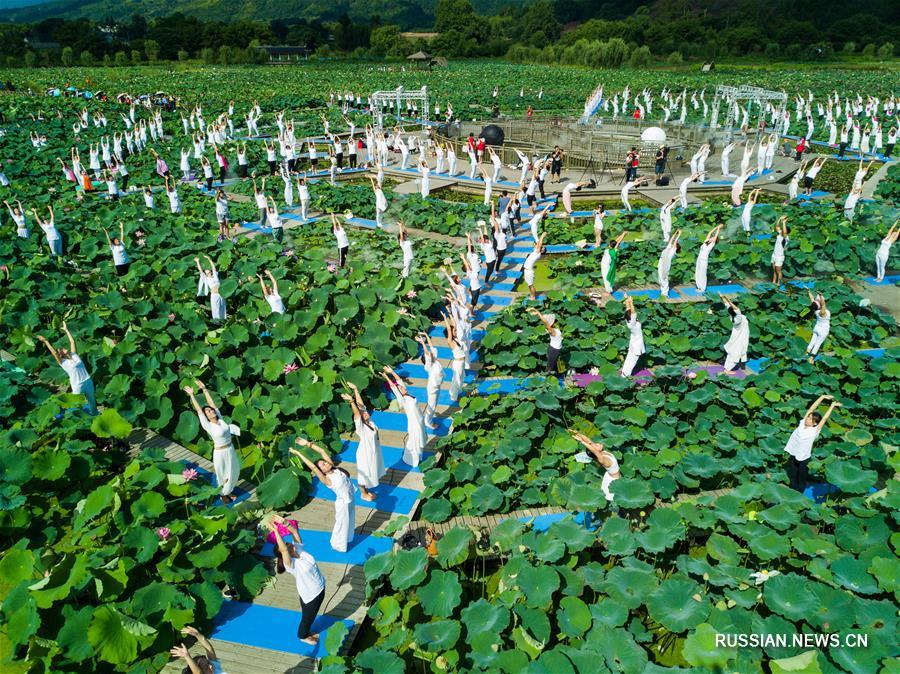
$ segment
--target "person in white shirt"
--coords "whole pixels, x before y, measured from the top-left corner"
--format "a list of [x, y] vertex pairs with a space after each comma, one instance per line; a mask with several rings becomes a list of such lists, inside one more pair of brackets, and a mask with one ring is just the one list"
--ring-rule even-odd
[[536, 243], [539, 239], [539, 226], [548, 216], [549, 212], [552, 208], [552, 204], [547, 204], [543, 209], [532, 216], [529, 222], [530, 231], [533, 239]]
[[278, 291], [277, 281], [269, 270], [264, 270], [269, 279], [272, 286], [267, 285], [265, 280], [262, 275], [258, 274], [257, 275], [261, 285], [263, 296], [270, 308], [270, 313], [283, 315], [285, 312], [285, 308], [283, 300]]
[[291, 448], [290, 452], [299, 458], [319, 481], [334, 492], [335, 496], [334, 507], [335, 519], [330, 542], [332, 549], [338, 552], [346, 552], [355, 535], [355, 495], [357, 491], [350, 478], [349, 473], [335, 464], [324, 449], [303, 438], [296, 438], [296, 444], [300, 447], [307, 447], [320, 454], [314, 463], [297, 449]]
[[815, 296], [812, 295], [811, 291], [807, 290], [810, 302], [810, 308], [814, 313], [816, 319], [810, 342], [807, 347], [806, 351], [809, 356], [809, 362], [813, 363], [816, 356], [830, 332], [830, 322], [831, 314], [826, 305], [824, 296], [820, 293]]
[[624, 302], [626, 310], [625, 313], [626, 325], [629, 330], [629, 342], [628, 349], [621, 372], [621, 376], [626, 377], [630, 377], [641, 356], [645, 353], [645, 347], [641, 323], [639, 322], [632, 297], [626, 295]]
[[187, 666], [181, 671], [191, 674], [225, 674], [213, 647], [206, 637], [199, 633], [197, 629], [191, 626], [187, 626], [181, 629], [181, 635], [193, 637], [204, 650], [205, 654], [195, 657], [191, 655], [188, 648], [182, 643], [170, 649], [170, 654], [177, 658], [182, 658]]
[[883, 282], [890, 255], [890, 250], [893, 244], [900, 235], [900, 228], [898, 228], [900, 220], [892, 225], [888, 233], [881, 241], [875, 255], [876, 269], [876, 281]]
[[660, 209], [660, 223], [664, 239], [668, 240], [671, 236], [672, 216], [672, 210], [678, 201], [678, 198], [672, 196]]
[[61, 327], [68, 339], [69, 347], [56, 350], [44, 336], [37, 335], [38, 339], [44, 344], [56, 362], [66, 372], [69, 377], [72, 393], [86, 396], [89, 414], [94, 415], [98, 414], [95, 395], [95, 387], [92, 379], [78, 353], [75, 341], [64, 320]]
[[814, 161], [812, 166], [807, 170], [804, 180], [805, 195], [811, 196], [815, 177], [816, 177], [827, 159], [827, 157], [820, 157]]
[[561, 330], [556, 325], [556, 318], [555, 314], [542, 314], [535, 308], [531, 308], [527, 310], [539, 318], [549, 336], [549, 341], [545, 372], [550, 375], [558, 375], [558, 370], [557, 365], [559, 356], [561, 351], [563, 338]]
[[[276, 571], [280, 574], [286, 572], [294, 576], [301, 607], [301, 618], [297, 633], [298, 639], [313, 646], [319, 642], [319, 635], [310, 631], [325, 598], [325, 580], [313, 556], [304, 550], [301, 537], [295, 525], [276, 514], [269, 523], [269, 528], [274, 534], [277, 549], [276, 560]], [[290, 534], [292, 542], [288, 543], [283, 540], [279, 530], [279, 525], [283, 526]]]
[[846, 198], [843, 206], [845, 219], [846, 218], [851, 224], [855, 217], [855, 212], [857, 205], [862, 193], [862, 186], [858, 187], [852, 187], [850, 192]]
[[620, 194], [624, 209], [629, 212], [633, 210], [629, 200], [629, 194], [631, 189], [649, 184], [649, 178], [643, 177], [632, 181], [632, 180], [626, 182], [621, 189]]
[[699, 292], [705, 292], [707, 285], [707, 273], [709, 257], [717, 241], [719, 233], [724, 225], [718, 225], [709, 231], [698, 253], [695, 265], [695, 285]]
[[727, 309], [732, 321], [732, 331], [729, 339], [724, 346], [726, 357], [723, 367], [726, 372], [731, 372], [738, 363], [746, 363], [749, 345], [750, 328], [748, 321], [735, 304], [719, 293], [720, 298]]
[[[810, 459], [813, 445], [835, 408], [840, 407], [841, 403], [834, 401], [831, 395], [822, 395], [809, 407], [800, 423], [792, 433], [785, 447], [785, 452], [790, 455], [787, 466], [787, 471], [790, 488], [802, 493], [806, 487], [806, 481], [808, 473], [808, 463]], [[824, 400], [831, 400], [830, 405], [824, 415], [817, 411]]]
[[170, 181], [169, 176], [164, 176], [164, 182], [166, 194], [169, 201], [170, 211], [173, 214], [181, 214], [181, 201], [174, 181]]
[[193, 387], [186, 386], [184, 388], [197, 415], [201, 426], [209, 435], [214, 444], [213, 463], [217, 484], [221, 491], [222, 502], [226, 504], [232, 503], [235, 499], [233, 492], [239, 479], [240, 469], [240, 460], [233, 443], [233, 435], [239, 434], [239, 428], [225, 421], [206, 386], [201, 380], [197, 379], [195, 383], [199, 390], [203, 392], [207, 405], [201, 407], [195, 396]]
[[124, 245], [124, 223], [120, 222], [120, 236], [111, 238], [108, 231], [104, 226], [103, 230], [106, 236], [108, 245], [112, 253], [114, 265], [118, 276], [122, 276], [126, 274], [129, 268], [130, 264], [128, 255]]
[[308, 220], [308, 216], [310, 197], [309, 189], [306, 182], [305, 174], [297, 179], [297, 187], [298, 197], [300, 201], [301, 214], [301, 218], [304, 222]]
[[543, 242], [546, 235], [544, 231], [536, 242], [533, 249], [526, 258], [523, 267], [523, 274], [525, 283], [529, 289], [530, 295], [532, 300], [536, 300], [536, 291], [534, 287], [535, 277], [535, 265], [540, 258], [544, 250]]
[[349, 240], [346, 232], [338, 220], [336, 215], [332, 214], [331, 215], [333, 230], [338, 248], [339, 256], [339, 267], [343, 268], [346, 264], [347, 254], [349, 247]]
[[569, 430], [571, 436], [585, 447], [605, 470], [601, 483], [600, 488], [608, 502], [614, 501], [614, 495], [609, 488], [613, 482], [621, 477], [619, 464], [615, 456], [604, 449], [604, 444], [596, 442], [592, 440], [582, 433]]
[[387, 209], [388, 205], [383, 189], [380, 185], [374, 178], [370, 177], [373, 191], [375, 198], [376, 224], [379, 228], [383, 226], [383, 216]]
[[495, 270], [497, 263], [497, 253], [494, 247], [494, 243], [488, 235], [483, 221], [478, 221], [479, 235], [479, 244], [481, 248], [486, 270], [484, 281], [485, 285], [490, 284], [490, 279]]
[[721, 171], [724, 178], [736, 177], [735, 174], [730, 173], [730, 155], [737, 145], [735, 142], [730, 142], [723, 150], [720, 159]]
[[779, 287], [783, 281], [783, 265], [786, 258], [785, 249], [789, 239], [789, 231], [786, 222], [788, 216], [781, 216], [777, 222], [775, 227], [776, 235], [771, 261], [773, 272], [772, 283]]
[[424, 417], [424, 423], [426, 427], [433, 430], [437, 427], [434, 420], [438, 398], [444, 378], [444, 369], [438, 357], [437, 351], [428, 333], [420, 333], [416, 339], [422, 347], [423, 361], [427, 374], [427, 399]]
[[409, 277], [414, 257], [413, 254], [413, 247], [412, 242], [409, 238], [408, 234], [405, 230], [403, 223], [398, 221], [399, 232], [398, 233], [398, 242], [402, 252], [403, 258], [403, 265], [401, 274], [401, 278], [405, 279]]
[[355, 460], [357, 471], [357, 483], [361, 492], [361, 498], [366, 501], [373, 502], [378, 498], [372, 490], [377, 488], [386, 471], [381, 443], [379, 430], [367, 408], [358, 389], [352, 382], [347, 382], [349, 392], [341, 395], [342, 399], [349, 404], [353, 418], [355, 434], [358, 440], [355, 455]]
[[688, 199], [687, 195], [688, 187], [691, 182], [695, 181], [700, 177], [700, 173], [693, 173], [684, 179], [683, 179], [679, 186], [679, 195], [680, 205], [682, 209], [686, 209], [688, 206]]
[[658, 262], [658, 266], [657, 270], [661, 296], [663, 298], [668, 298], [669, 294], [669, 276], [671, 265], [675, 255], [680, 249], [678, 242], [681, 232], [680, 228], [674, 233], [661, 253]]
[[758, 200], [760, 193], [760, 189], [758, 188], [750, 191], [747, 201], [742, 208], [741, 213], [741, 222], [742, 230], [749, 235], [751, 231], [751, 220], [752, 212]]

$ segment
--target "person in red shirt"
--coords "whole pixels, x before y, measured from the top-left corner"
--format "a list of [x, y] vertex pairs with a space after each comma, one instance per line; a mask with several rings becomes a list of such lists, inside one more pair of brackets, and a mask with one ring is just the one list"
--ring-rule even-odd
[[486, 143], [485, 139], [483, 137], [479, 137], [477, 142], [476, 149], [477, 157], [480, 164], [482, 162], [485, 149]]
[[640, 109], [639, 108], [635, 108], [633, 115], [633, 118], [636, 119], [640, 119], [641, 117]]
[[531, 120], [533, 113], [533, 109], [531, 105], [529, 105], [527, 109], [527, 113], [526, 113], [529, 120]]
[[474, 137], [473, 133], [470, 133], [467, 140], [467, 145], [473, 154], [476, 150], [476, 141]]

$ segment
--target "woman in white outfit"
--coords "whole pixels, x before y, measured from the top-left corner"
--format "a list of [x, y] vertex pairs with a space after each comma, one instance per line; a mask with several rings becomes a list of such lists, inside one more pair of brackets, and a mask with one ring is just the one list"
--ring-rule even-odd
[[426, 161], [424, 159], [419, 162], [419, 170], [421, 175], [420, 180], [420, 193], [422, 198], [427, 198], [430, 194], [430, 169]]
[[347, 386], [352, 394], [342, 394], [342, 398], [350, 405], [353, 417], [355, 432], [358, 438], [358, 445], [355, 458], [357, 469], [357, 482], [361, 491], [361, 498], [368, 501], [373, 501], [377, 498], [370, 490], [378, 487], [380, 479], [385, 475], [386, 471], [380, 440], [379, 431], [365, 405], [358, 389], [353, 383], [347, 381]]
[[615, 285], [615, 280], [617, 263], [620, 247], [628, 231], [623, 232], [604, 249], [601, 259], [600, 269], [604, 287], [607, 293], [612, 293]]
[[601, 202], [593, 212], [593, 227], [595, 239], [595, 247], [598, 248], [602, 245], [602, 234], [604, 226], [604, 220], [606, 213], [604, 205]]
[[781, 216], [776, 223], [776, 236], [771, 261], [773, 272], [772, 283], [779, 287], [783, 281], [783, 274], [782, 270], [785, 259], [785, 249], [789, 239], [788, 232], [788, 228], [786, 224], [787, 216]]
[[698, 291], [705, 292], [707, 285], [707, 273], [709, 257], [717, 241], [719, 233], [723, 225], [718, 225], [709, 231], [698, 253], [695, 265], [695, 285]]
[[720, 159], [720, 166], [723, 178], [736, 177], [735, 175], [730, 173], [730, 155], [736, 146], [736, 142], [730, 142], [723, 150]]
[[890, 248], [900, 235], [900, 228], [898, 228], [899, 222], [893, 224], [888, 233], [881, 241], [875, 255], [876, 269], [876, 281], [883, 282], [890, 255]]
[[745, 184], [747, 180], [754, 171], [751, 169], [745, 169], [732, 185], [731, 192], [732, 204], [735, 206], [742, 206], [741, 197]]
[[49, 217], [46, 221], [42, 219], [36, 210], [32, 210], [34, 219], [44, 232], [51, 255], [55, 257], [61, 256], [63, 251], [61, 235], [55, 225], [55, 216], [52, 206], [48, 206]]
[[536, 291], [534, 286], [535, 280], [535, 266], [544, 251], [544, 247], [543, 242], [547, 232], [543, 232], [537, 240], [532, 251], [528, 255], [523, 265], [523, 274], [525, 283], [529, 289], [532, 300], [536, 300]]
[[203, 382], [198, 379], [194, 381], [198, 389], [203, 392], [207, 405], [201, 407], [195, 396], [193, 387], [184, 386], [184, 391], [188, 394], [191, 403], [198, 416], [201, 427], [208, 433], [214, 443], [213, 462], [217, 483], [221, 490], [223, 504], [236, 500], [232, 493], [239, 479], [240, 461], [233, 443], [232, 435], [237, 433], [237, 429], [225, 421], [207, 388]]
[[375, 179], [370, 177], [373, 191], [375, 198], [376, 224], [379, 228], [383, 226], [383, 215], [386, 211], [388, 207], [387, 201], [381, 186]]
[[672, 262], [676, 254], [680, 249], [678, 242], [681, 232], [680, 228], [674, 233], [661, 253], [658, 262], [657, 272], [661, 295], [662, 298], [667, 298], [669, 294], [669, 276]]
[[741, 212], [741, 222], [742, 230], [749, 235], [751, 230], [750, 228], [751, 222], [752, 211], [757, 202], [761, 190], [758, 188], [750, 191], [747, 201], [744, 205]]
[[403, 258], [403, 265], [401, 275], [402, 278], [408, 278], [410, 273], [412, 264], [414, 259], [412, 242], [407, 233], [402, 222], [398, 222], [399, 229], [398, 236], [398, 242], [402, 252]]
[[723, 369], [727, 372], [731, 372], [738, 363], [746, 363], [749, 344], [750, 329], [748, 320], [736, 305], [720, 293], [719, 296], [726, 307], [732, 320], [733, 325], [730, 337], [724, 346], [726, 357]]
[[300, 202], [301, 214], [301, 218], [304, 222], [308, 220], [309, 205], [310, 199], [310, 193], [306, 181], [306, 177], [305, 174], [297, 179], [297, 191]]
[[444, 371], [443, 366], [438, 358], [437, 350], [429, 336], [425, 333], [420, 333], [416, 338], [422, 349], [424, 366], [427, 373], [427, 400], [424, 418], [425, 427], [434, 430], [437, 426], [433, 423], [439, 394], [444, 378]]
[[556, 318], [555, 314], [542, 314], [535, 308], [529, 308], [528, 311], [538, 317], [549, 336], [549, 341], [545, 371], [549, 375], [558, 375], [558, 369], [557, 365], [562, 346], [563, 338], [562, 332], [556, 325]]
[[69, 376], [71, 391], [75, 394], [84, 395], [87, 401], [88, 410], [91, 415], [97, 415], [95, 387], [91, 377], [77, 351], [75, 341], [64, 320], [61, 327], [68, 339], [69, 347], [56, 350], [44, 336], [37, 335], [38, 340], [43, 343], [57, 363]]
[[324, 449], [303, 438], [297, 438], [296, 444], [301, 447], [307, 447], [321, 455], [314, 463], [298, 450], [291, 448], [290, 452], [299, 457], [306, 466], [320, 481], [335, 493], [335, 520], [330, 542], [331, 548], [338, 552], [346, 552], [349, 544], [353, 541], [355, 530], [355, 488], [348, 474], [344, 469], [337, 467]]
[[198, 257], [195, 257], [194, 260], [199, 272], [199, 277], [197, 291], [197, 297], [208, 297], [213, 286], [219, 286], [220, 282], [218, 275], [214, 269], [204, 270]]
[[458, 337], [455, 330], [451, 325], [449, 317], [445, 314], [444, 319], [446, 331], [446, 338], [450, 346], [452, 354], [452, 358], [451, 367], [452, 377], [449, 389], [449, 396], [452, 402], [458, 401], [463, 387], [465, 371], [466, 351], [465, 346]]
[[204, 256], [210, 265], [210, 271], [204, 271], [198, 260], [198, 266], [201, 272], [201, 281], [205, 281], [208, 292], [209, 290], [211, 315], [212, 319], [218, 321], [224, 321], [227, 317], [225, 302], [219, 291], [219, 276], [213, 260], [208, 256]]
[[620, 197], [622, 201], [624, 209], [629, 212], [633, 210], [629, 200], [629, 194], [631, 189], [649, 184], [649, 178], [643, 177], [633, 181], [627, 181], [623, 186], [620, 192]]
[[687, 194], [689, 185], [691, 182], [695, 181], [700, 177], [700, 173], [693, 173], [681, 181], [679, 188], [679, 199], [681, 208], [685, 210], [688, 206], [688, 198]]
[[583, 434], [575, 431], [570, 431], [571, 436], [580, 443], [594, 456], [597, 461], [605, 470], [600, 488], [608, 502], [614, 501], [614, 496], [609, 488], [613, 481], [617, 480], [621, 477], [619, 465], [615, 456], [604, 449], [604, 444], [595, 442]]
[[789, 184], [789, 201], [792, 201], [798, 197], [799, 191], [799, 185], [805, 176], [805, 172], [808, 162], [809, 161], [804, 161], [792, 177], [792, 178]]
[[415, 397], [410, 394], [405, 384], [398, 374], [391, 367], [385, 366], [381, 373], [390, 390], [400, 403], [406, 415], [407, 421], [407, 435], [403, 455], [403, 462], [415, 468], [420, 463], [422, 453], [427, 442], [427, 436], [423, 418]]
[[629, 330], [629, 342], [628, 349], [621, 372], [621, 376], [626, 377], [630, 377], [641, 355], [645, 354], [645, 346], [643, 337], [642, 326], [638, 319], [634, 305], [633, 300], [630, 296], [626, 296], [624, 302], [626, 309], [625, 313], [626, 325]]
[[807, 290], [809, 297], [811, 310], [815, 312], [816, 320], [810, 341], [807, 347], [806, 351], [809, 356], [809, 363], [814, 362], [815, 357], [826, 339], [830, 331], [830, 321], [831, 315], [828, 309], [823, 295], [819, 293], [815, 296], [812, 295], [811, 291]]
[[278, 291], [277, 281], [269, 270], [264, 270], [272, 286], [268, 286], [262, 275], [256, 274], [261, 285], [263, 296], [270, 308], [270, 313], [283, 315], [285, 312], [285, 308], [283, 300]]
[[30, 233], [26, 219], [25, 212], [20, 201], [16, 201], [17, 206], [15, 208], [11, 206], [7, 200], [2, 201], [6, 206], [11, 217], [16, 225], [17, 235], [20, 238], [29, 238]]
[[672, 196], [660, 209], [660, 223], [664, 239], [668, 240], [671, 236], [672, 216], [672, 210], [678, 201], [678, 198]]

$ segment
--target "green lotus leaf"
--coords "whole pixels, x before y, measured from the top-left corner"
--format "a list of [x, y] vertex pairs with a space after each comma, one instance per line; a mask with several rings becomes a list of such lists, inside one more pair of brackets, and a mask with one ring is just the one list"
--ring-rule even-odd
[[421, 515], [424, 520], [435, 523], [443, 522], [449, 519], [452, 509], [450, 502], [444, 498], [435, 498], [427, 500], [422, 508]]
[[567, 596], [562, 599], [556, 614], [559, 627], [563, 634], [572, 637], [580, 637], [590, 628], [592, 621], [591, 613], [588, 607], [582, 600], [575, 597]]
[[701, 587], [691, 581], [674, 578], [665, 580], [647, 597], [646, 604], [651, 617], [672, 632], [682, 632], [688, 629], [695, 627], [705, 620], [709, 613], [709, 606]]
[[103, 661], [113, 664], [125, 664], [133, 662], [136, 658], [139, 644], [138, 635], [126, 626], [127, 617], [109, 605], [102, 605], [94, 611], [87, 633], [88, 639], [97, 654]]
[[94, 655], [94, 650], [88, 639], [88, 629], [92, 619], [94, 608], [90, 606], [84, 607], [76, 611], [69, 605], [63, 607], [63, 615], [65, 619], [56, 638], [57, 643], [64, 650], [66, 657], [75, 662], [83, 662]]
[[700, 623], [687, 637], [682, 646], [682, 656], [687, 663], [695, 667], [716, 668], [722, 668], [735, 657], [735, 650], [716, 646], [716, 636], [720, 632], [707, 623]]
[[640, 567], [635, 568], [618, 566], [608, 572], [605, 580], [601, 585], [599, 589], [619, 603], [629, 609], [633, 609], [640, 605], [651, 592], [657, 588], [658, 582], [651, 569]]
[[509, 610], [504, 606], [491, 603], [485, 599], [481, 598], [467, 606], [461, 613], [461, 622], [465, 626], [470, 644], [478, 634], [488, 636], [490, 643], [499, 643], [505, 631], [509, 624], [510, 616]]
[[610, 490], [613, 494], [615, 504], [620, 507], [627, 508], [639, 508], [650, 504], [654, 502], [655, 496], [652, 490], [646, 481], [637, 479], [623, 477], [612, 482], [610, 486]]
[[439, 571], [432, 571], [429, 582], [417, 589], [417, 595], [426, 614], [435, 617], [448, 618], [461, 601], [462, 588], [455, 572]]
[[457, 643], [461, 630], [460, 622], [449, 620], [439, 620], [431, 622], [418, 624], [414, 630], [414, 640], [420, 647], [429, 652], [437, 652], [449, 650]]
[[516, 544], [522, 532], [524, 527], [523, 523], [516, 519], [511, 518], [501, 521], [499, 525], [493, 529], [490, 535], [491, 544], [498, 546], [501, 551], [508, 551]]
[[829, 482], [836, 485], [843, 491], [855, 494], [865, 493], [875, 484], [878, 474], [874, 471], [862, 469], [854, 463], [846, 461], [835, 461], [828, 464], [826, 468], [826, 476]]
[[365, 671], [378, 672], [378, 674], [405, 674], [406, 668], [404, 661], [396, 654], [378, 647], [371, 647], [356, 655], [355, 659], [355, 663]]
[[131, 434], [132, 428], [131, 424], [126, 420], [114, 409], [106, 409], [93, 419], [91, 426], [91, 431], [99, 437], [104, 437], [126, 438]]
[[458, 527], [455, 527], [444, 534], [437, 542], [437, 561], [445, 568], [461, 564], [469, 555], [470, 546], [473, 539], [472, 531]]
[[849, 555], [845, 555], [832, 562], [831, 569], [835, 580], [846, 588], [860, 594], [878, 594], [878, 586], [875, 580], [867, 571], [869, 563]]
[[807, 583], [806, 579], [793, 573], [788, 573], [772, 577], [765, 582], [763, 594], [766, 605], [774, 612], [790, 620], [801, 620], [814, 610], [814, 598], [807, 590]]
[[142, 494], [131, 506], [132, 515], [137, 519], [156, 519], [162, 515], [166, 508], [165, 500], [162, 495], [156, 492], [150, 491]]
[[294, 503], [298, 496], [300, 485], [297, 475], [290, 468], [283, 468], [273, 473], [257, 487], [256, 494], [260, 503], [267, 508], [280, 508]]
[[520, 570], [515, 582], [525, 595], [526, 604], [531, 607], [540, 608], [549, 605], [552, 595], [559, 587], [559, 577], [557, 573], [552, 567], [544, 566], [535, 567], [529, 565]]
[[418, 584], [425, 580], [427, 564], [427, 551], [423, 548], [417, 548], [410, 550], [400, 550], [395, 554], [393, 568], [390, 574], [391, 585], [398, 590], [403, 590]]

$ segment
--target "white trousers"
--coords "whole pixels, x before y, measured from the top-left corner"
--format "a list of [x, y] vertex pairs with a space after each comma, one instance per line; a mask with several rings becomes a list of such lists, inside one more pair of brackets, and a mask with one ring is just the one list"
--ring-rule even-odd
[[878, 281], [882, 281], [884, 278], [889, 257], [889, 255], [882, 255], [877, 252], [875, 257], [876, 267], [876, 277]]
[[228, 448], [214, 449], [213, 456], [213, 462], [217, 483], [220, 488], [223, 496], [230, 495], [234, 489], [239, 478], [240, 464], [239, 458], [234, 447], [232, 446]]
[[726, 358], [723, 367], [726, 372], [731, 372], [739, 362], [746, 362], [746, 357], [742, 357], [739, 355], [735, 355], [726, 352]]
[[641, 354], [635, 352], [629, 349], [626, 356], [621, 373], [623, 377], [630, 377], [638, 361]]
[[352, 502], [348, 503], [335, 501], [335, 522], [330, 541], [331, 546], [335, 551], [342, 552], [346, 552], [349, 543], [353, 541], [355, 526], [355, 503]]
[[807, 348], [807, 354], [816, 355], [830, 332], [830, 330], [818, 331], [814, 329], [811, 339]]

